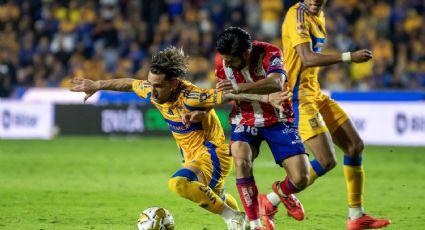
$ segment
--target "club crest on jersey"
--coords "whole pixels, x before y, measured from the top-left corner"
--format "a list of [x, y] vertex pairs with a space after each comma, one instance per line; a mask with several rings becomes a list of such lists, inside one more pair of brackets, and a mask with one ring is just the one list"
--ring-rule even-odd
[[283, 61], [281, 57], [277, 56], [271, 58], [271, 62], [270, 66], [273, 67], [283, 67]]
[[242, 124], [238, 124], [235, 129], [234, 132], [235, 133], [239, 133], [244, 132], [244, 126]]
[[210, 97], [210, 94], [206, 93], [201, 93], [199, 96], [199, 101], [202, 102], [206, 100]]

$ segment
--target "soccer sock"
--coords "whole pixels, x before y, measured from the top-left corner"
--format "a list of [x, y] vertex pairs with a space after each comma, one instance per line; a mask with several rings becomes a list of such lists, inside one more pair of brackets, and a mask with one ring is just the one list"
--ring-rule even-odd
[[227, 204], [230, 207], [235, 210], [240, 211], [239, 206], [238, 208], [238, 204], [236, 200], [230, 193], [226, 193], [225, 196], [224, 200], [226, 205]]
[[240, 198], [242, 202], [247, 216], [250, 221], [254, 221], [258, 219], [259, 219], [259, 215], [258, 202], [257, 198], [258, 196], [258, 191], [257, 187], [255, 183], [254, 177], [248, 177], [250, 178], [245, 178], [237, 179], [236, 182], [237, 188]]
[[274, 192], [269, 192], [271, 193], [267, 194], [267, 198], [273, 205], [274, 206], [278, 206], [281, 202], [279, 195]]
[[362, 160], [361, 156], [356, 158], [350, 157], [346, 155], [344, 157], [344, 174], [347, 188], [348, 196], [348, 203], [350, 208], [363, 208], [363, 199], [364, 185], [365, 175], [364, 170], [362, 164]]
[[312, 159], [314, 160], [310, 161], [310, 173], [308, 185], [309, 185], [313, 184], [316, 179], [321, 176], [325, 174], [326, 172], [320, 164], [316, 159]]
[[349, 217], [351, 220], [355, 220], [361, 217], [362, 217], [365, 212], [363, 208], [361, 207], [357, 208], [349, 208]]
[[[290, 181], [288, 177], [286, 177], [285, 180], [279, 183], [280, 190], [286, 197], [286, 195], [298, 193], [298, 192], [302, 190], [300, 190]], [[282, 194], [277, 194], [280, 195]]]
[[287, 195], [297, 193], [302, 190], [300, 190], [290, 181], [288, 177], [284, 177], [286, 178], [281, 182], [280, 182], [278, 186], [279, 186], [281, 194], [280, 192], [279, 194], [279, 188], [278, 190], [278, 194], [277, 194], [274, 192], [267, 194], [267, 199], [275, 206], [276, 206], [281, 202], [280, 197], [287, 197]]
[[217, 214], [221, 214], [225, 205], [221, 198], [215, 193], [213, 191], [210, 187], [201, 183], [197, 181], [191, 181], [186, 177], [176, 176], [169, 179], [169, 188], [180, 196], [184, 198], [188, 199], [194, 202], [199, 206], [206, 209], [211, 212]]

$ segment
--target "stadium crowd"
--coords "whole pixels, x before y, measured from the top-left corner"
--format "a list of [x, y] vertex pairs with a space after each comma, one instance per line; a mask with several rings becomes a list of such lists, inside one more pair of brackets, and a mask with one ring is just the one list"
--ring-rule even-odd
[[[84, 76], [95, 80], [118, 78], [131, 74], [140, 79], [146, 78], [151, 55], [171, 44], [183, 48], [190, 57], [189, 69], [190, 73], [189, 80], [201, 86], [209, 86], [210, 80], [214, 78], [215, 37], [225, 28], [231, 25], [243, 27], [250, 31], [255, 39], [271, 42], [281, 47], [280, 29], [285, 10], [294, 0], [163, 0], [159, 1], [141, 0], [68, 0], [57, 1], [49, 0], [0, 0], [0, 97], [14, 96], [13, 92], [20, 87], [69, 87], [69, 81], [72, 76]], [[331, 90], [360, 90], [403, 89], [416, 90], [425, 89], [425, 3], [421, 0], [329, 0], [327, 4], [327, 30], [328, 38], [326, 51], [338, 50], [342, 52], [366, 47], [373, 51], [375, 61], [359, 64], [342, 64], [323, 68], [320, 79], [323, 88]]]

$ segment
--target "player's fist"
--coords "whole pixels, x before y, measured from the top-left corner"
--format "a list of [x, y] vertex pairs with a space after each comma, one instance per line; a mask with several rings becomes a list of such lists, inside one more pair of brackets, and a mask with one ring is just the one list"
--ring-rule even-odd
[[228, 80], [219, 80], [216, 84], [216, 89], [219, 91], [226, 91], [230, 93], [238, 94], [239, 93], [239, 89], [237, 84], [233, 84], [232, 81]]
[[363, 49], [351, 53], [351, 61], [353, 62], [360, 63], [365, 62], [371, 59], [372, 57], [372, 51], [371, 51], [367, 49]]
[[84, 98], [84, 102], [97, 91], [97, 86], [96, 82], [92, 81], [93, 80], [78, 77], [71, 79], [72, 86], [70, 89], [71, 91], [78, 92], [83, 92], [86, 94]]

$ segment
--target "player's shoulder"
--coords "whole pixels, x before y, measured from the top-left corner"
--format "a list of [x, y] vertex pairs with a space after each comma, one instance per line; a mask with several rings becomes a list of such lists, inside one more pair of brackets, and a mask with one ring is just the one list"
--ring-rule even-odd
[[224, 67], [223, 61], [219, 53], [217, 52], [216, 51], [215, 64], [215, 73], [216, 77], [221, 78], [225, 78]]
[[199, 100], [200, 96], [203, 92], [204, 91], [203, 89], [188, 81], [184, 80], [181, 83], [181, 94], [182, 98], [186, 101], [191, 100]]
[[267, 42], [263, 42], [255, 40], [254, 39], [253, 44], [254, 49], [260, 49], [264, 51], [267, 54], [271, 52], [280, 51], [280, 48], [277, 46], [273, 44]]
[[293, 6], [288, 10], [286, 18], [287, 17], [288, 17], [292, 19], [296, 19], [296, 22], [299, 23], [304, 22], [306, 18], [310, 16], [308, 9], [308, 8], [304, 3], [300, 2]]
[[253, 52], [254, 54], [262, 56], [267, 59], [268, 56], [268, 58], [273, 57], [282, 56], [282, 52], [280, 48], [273, 44], [265, 42], [253, 41], [254, 48], [257, 51]]

